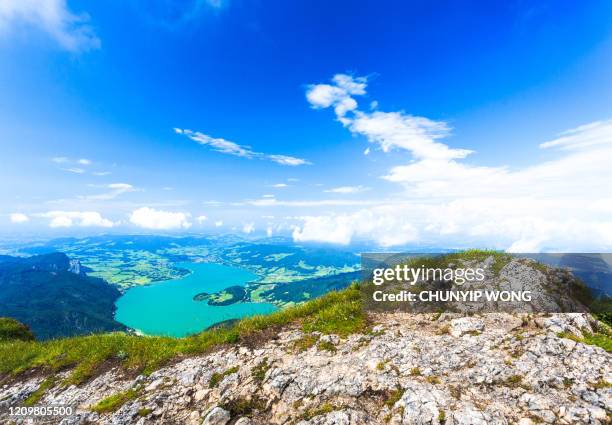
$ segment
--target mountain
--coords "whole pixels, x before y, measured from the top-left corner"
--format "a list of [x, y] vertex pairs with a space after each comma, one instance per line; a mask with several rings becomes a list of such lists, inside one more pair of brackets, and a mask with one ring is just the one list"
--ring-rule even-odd
[[[8, 406], [74, 406], [74, 411], [70, 417], [51, 416], [46, 423], [60, 424], [252, 425], [287, 424], [311, 425], [364, 424], [396, 425], [405, 424], [585, 424], [602, 425], [610, 423], [611, 400], [612, 329], [587, 313], [466, 314], [445, 312], [414, 314], [395, 310], [388, 312], [363, 311], [363, 283], [267, 315], [249, 318], [184, 338], [148, 337], [124, 333], [107, 334], [38, 343], [0, 343], [0, 424], [10, 421]], [[509, 286], [529, 275], [536, 285], [549, 288], [556, 283], [566, 284], [555, 269], [536, 263], [495, 254], [471, 252], [465, 261], [481, 262], [492, 265], [488, 281], [504, 278]], [[462, 259], [450, 256], [456, 265]]]
[[121, 295], [119, 291], [101, 279], [87, 276], [85, 269], [78, 261], [69, 259], [65, 254], [56, 252], [32, 257], [22, 257], [0, 256], [0, 315], [16, 319], [29, 326], [37, 339], [46, 339], [126, 329], [113, 319], [115, 309], [114, 302]]

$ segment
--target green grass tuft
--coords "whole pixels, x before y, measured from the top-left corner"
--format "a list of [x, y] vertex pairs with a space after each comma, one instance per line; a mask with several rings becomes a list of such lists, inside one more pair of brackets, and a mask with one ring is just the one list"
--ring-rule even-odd
[[323, 341], [318, 344], [318, 348], [322, 350], [327, 351], [332, 353], [336, 353], [337, 352], [337, 348], [332, 342], [328, 341]]
[[303, 352], [314, 346], [317, 342], [319, 338], [314, 335], [309, 334], [304, 336], [293, 342], [293, 350], [299, 353]]
[[268, 359], [266, 356], [259, 364], [252, 369], [251, 374], [253, 378], [256, 382], [261, 383], [264, 381], [266, 373], [270, 369], [271, 365], [268, 363]]
[[239, 368], [238, 366], [234, 366], [234, 367], [228, 369], [220, 373], [216, 372], [212, 375], [209, 381], [209, 388], [215, 388], [225, 377], [238, 372]]
[[244, 416], [249, 416], [255, 411], [263, 411], [265, 408], [265, 401], [259, 398], [255, 397], [250, 399], [242, 398], [231, 400], [220, 406], [231, 413], [231, 417]]
[[441, 382], [440, 378], [436, 376], [427, 376], [426, 379], [430, 384], [440, 384]]
[[140, 410], [139, 408], [138, 415], [141, 417], [145, 417], [149, 415], [153, 410], [149, 408], [141, 408]]
[[396, 402], [400, 400], [403, 394], [402, 390], [399, 386], [394, 389], [388, 392], [388, 393], [385, 399], [385, 405], [389, 407], [389, 408], [393, 408]]
[[122, 406], [129, 401], [136, 399], [140, 394], [141, 390], [137, 388], [131, 388], [125, 391], [115, 394], [103, 399], [91, 408], [92, 411], [100, 414], [114, 412]]
[[608, 352], [612, 352], [612, 337], [608, 335], [601, 333], [593, 333], [583, 332], [583, 338], [579, 338], [579, 337], [569, 332], [561, 332], [557, 334], [558, 337], [563, 338], [569, 339], [579, 343], [584, 343], [584, 344], [597, 346], [602, 348]]
[[612, 383], [604, 380], [605, 379], [601, 379], [595, 383], [594, 388], [597, 389], [603, 389], [612, 388]]
[[413, 376], [421, 376], [422, 373], [421, 372], [420, 368], [416, 367], [415, 367], [410, 370], [410, 375]]
[[36, 391], [33, 392], [24, 402], [24, 406], [33, 406], [37, 404], [39, 400], [43, 397], [46, 391], [55, 385], [56, 381], [55, 377], [49, 377], [42, 381], [42, 382]]
[[324, 403], [317, 407], [309, 409], [301, 415], [301, 419], [308, 421], [313, 418], [317, 416], [324, 415], [332, 412], [337, 409], [332, 404], [328, 403]]

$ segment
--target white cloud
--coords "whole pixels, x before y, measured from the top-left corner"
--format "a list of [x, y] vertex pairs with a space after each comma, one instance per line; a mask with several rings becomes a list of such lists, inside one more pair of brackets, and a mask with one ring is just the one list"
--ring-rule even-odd
[[100, 194], [96, 195], [92, 195], [84, 197], [84, 199], [91, 200], [109, 200], [113, 199], [122, 194], [132, 192], [136, 190], [132, 185], [125, 183], [113, 183], [106, 186], [110, 191]]
[[[366, 77], [353, 77], [338, 73], [333, 79], [336, 85], [320, 84], [310, 85], [306, 95], [308, 101], [316, 108], [326, 108], [334, 105], [338, 120], [353, 133], [365, 136], [372, 143], [378, 144], [385, 153], [393, 149], [404, 149], [410, 151], [414, 157], [419, 158], [446, 159], [463, 158], [470, 154], [471, 150], [461, 149], [452, 149], [445, 145], [435, 141], [449, 135], [451, 129], [445, 122], [431, 120], [427, 118], [409, 115], [402, 112], [383, 112], [379, 111], [365, 112], [357, 110], [357, 102], [349, 95], [364, 95], [367, 82]], [[357, 87], [348, 91], [346, 87]], [[354, 112], [347, 117], [349, 111]]]
[[289, 187], [289, 185], [285, 183], [279, 183], [271, 185], [271, 187], [276, 188], [284, 188]]
[[242, 229], [243, 233], [248, 234], [250, 234], [255, 231], [255, 227], [254, 223], [247, 223], [245, 224], [244, 224]]
[[72, 167], [68, 168], [62, 168], [63, 171], [65, 171], [77, 174], [81, 174], [85, 173], [85, 170], [81, 168], [75, 167]]
[[605, 121], [598, 121], [569, 130], [563, 133], [556, 139], [540, 144], [540, 148], [544, 149], [554, 147], [564, 150], [576, 150], [599, 145], [612, 144], [612, 119]]
[[273, 228], [269, 226], [268, 226], [266, 230], [266, 233], [267, 237], [272, 237], [273, 235]]
[[186, 129], [175, 128], [174, 131], [178, 134], [184, 135], [196, 142], [202, 145], [210, 145], [215, 151], [223, 153], [237, 156], [251, 158], [257, 154], [251, 150], [249, 146], [242, 146], [236, 143], [220, 138], [214, 138], [200, 132], [196, 132]]
[[215, 227], [219, 227], [223, 226], [223, 221], [217, 221], [213, 224], [215, 224]]
[[363, 192], [369, 190], [369, 189], [370, 188], [359, 185], [360, 186], [343, 186], [330, 189], [323, 191], [328, 193], [345, 194], [353, 194]]
[[[612, 249], [612, 220], [610, 202], [603, 200], [612, 184], [612, 120], [594, 122], [564, 132], [557, 138], [539, 145], [542, 149], [558, 148], [557, 158], [516, 169], [504, 166], [489, 167], [461, 161], [472, 151], [450, 147], [440, 141], [451, 133], [447, 123], [409, 115], [403, 112], [363, 112], [356, 108], [350, 113], [336, 114], [339, 121], [352, 133], [362, 135], [386, 152], [398, 148], [412, 155], [406, 164], [392, 167], [383, 178], [400, 185], [404, 190], [397, 202], [384, 202], [352, 213], [311, 216], [302, 219], [303, 223], [294, 230], [295, 240], [320, 240], [347, 244], [352, 238], [369, 238], [385, 245], [399, 245], [413, 241], [441, 246], [491, 246], [513, 250], [530, 250], [555, 249], [568, 251], [585, 250], [602, 251]], [[393, 228], [403, 229], [394, 234]]]
[[282, 165], [295, 166], [310, 164], [310, 162], [304, 159], [285, 155], [266, 155], [267, 158], [272, 161]]
[[209, 219], [208, 218], [208, 217], [204, 215], [201, 215], [196, 218], [196, 220], [197, 220], [199, 224], [201, 224]]
[[223, 202], [216, 200], [210, 200], [208, 201], [203, 201], [202, 204], [212, 207], [219, 207], [225, 204]]
[[284, 201], [273, 198], [262, 198], [264, 199], [248, 200], [238, 204], [243, 205], [248, 205], [260, 207], [272, 207], [276, 206], [291, 207], [314, 207], [337, 206], [363, 206], [379, 204], [381, 202], [374, 200], [350, 200], [342, 199], [334, 200], [336, 199], [316, 200], [302, 200]]
[[35, 214], [38, 217], [47, 218], [51, 219], [48, 225], [53, 228], [78, 226], [83, 227], [103, 227], [108, 228], [112, 227], [115, 223], [103, 217], [99, 212], [91, 211], [48, 211], [50, 212]]
[[307, 99], [313, 108], [325, 108], [333, 106], [339, 118], [344, 116], [348, 112], [357, 109], [357, 102], [350, 96], [355, 95], [364, 95], [368, 80], [364, 77], [355, 77], [344, 74], [336, 74], [332, 80], [333, 84], [321, 84], [309, 85], [306, 94]]
[[130, 222], [135, 225], [146, 229], [165, 230], [186, 229], [192, 226], [190, 221], [189, 223], [189, 215], [181, 212], [172, 212], [154, 209], [147, 207], [142, 207], [133, 211], [130, 216]]
[[[59, 168], [64, 171], [76, 174], [83, 174], [87, 172], [86, 167], [92, 165], [93, 161], [87, 158], [83, 158], [75, 159], [63, 156], [52, 157], [51, 160], [53, 163], [58, 164]], [[95, 172], [91, 172], [92, 175], [99, 176], [104, 176], [110, 174], [110, 172], [104, 171], [99, 171]]]
[[416, 241], [418, 237], [418, 232], [409, 219], [401, 214], [388, 214], [393, 207], [386, 206], [363, 210], [350, 214], [343, 214], [328, 216], [308, 216], [302, 218], [303, 223], [301, 227], [296, 227], [293, 232], [294, 241], [320, 241], [346, 245], [356, 238], [370, 239], [374, 236], [376, 241], [383, 246], [389, 246], [400, 245]]
[[1, 0], [0, 5], [0, 35], [6, 34], [22, 26], [35, 27], [46, 33], [58, 43], [63, 49], [71, 51], [83, 51], [100, 47], [100, 41], [88, 24], [89, 18], [87, 14], [75, 14], [69, 10], [65, 0]]
[[191, 130], [187, 129], [174, 128], [175, 133], [183, 135], [196, 142], [202, 145], [206, 145], [210, 146], [216, 151], [222, 153], [241, 157], [262, 159], [271, 161], [282, 165], [291, 166], [295, 166], [311, 164], [310, 162], [304, 159], [286, 155], [274, 154], [266, 154], [252, 150], [250, 146], [243, 145], [221, 138], [215, 138], [200, 132], [195, 132]]
[[18, 224], [24, 223], [29, 221], [29, 217], [25, 214], [21, 213], [14, 213], [10, 214], [10, 219], [11, 223]]

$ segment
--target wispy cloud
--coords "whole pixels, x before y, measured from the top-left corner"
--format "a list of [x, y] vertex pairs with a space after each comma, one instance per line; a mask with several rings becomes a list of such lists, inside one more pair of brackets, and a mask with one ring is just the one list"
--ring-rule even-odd
[[200, 144], [210, 146], [214, 150], [221, 153], [252, 159], [253, 158], [267, 160], [283, 165], [290, 166], [297, 166], [310, 164], [310, 162], [304, 159], [286, 155], [274, 154], [267, 154], [255, 151], [249, 146], [240, 144], [221, 138], [216, 138], [200, 132], [196, 132], [186, 129], [174, 128], [175, 133], [183, 135]]
[[310, 164], [310, 162], [304, 159], [285, 155], [264, 155], [263, 157], [282, 165], [295, 166]]
[[61, 170], [72, 173], [77, 174], [81, 174], [85, 173], [85, 169], [76, 167], [70, 167], [68, 168], [61, 168]]
[[599, 145], [612, 144], [612, 119], [605, 121], [598, 121], [569, 130], [562, 133], [556, 139], [540, 144], [540, 148], [546, 149], [551, 148], [558, 148], [562, 150], [578, 150]]
[[375, 205], [380, 203], [380, 201], [374, 200], [354, 200], [338, 199], [316, 200], [293, 200], [289, 201], [272, 198], [263, 198], [261, 199], [249, 200], [235, 204], [238, 205], [248, 205], [260, 207], [274, 207], [278, 206], [289, 207], [307, 207], [352, 206], [362, 206]]
[[83, 197], [83, 199], [90, 200], [110, 200], [115, 198], [123, 194], [136, 191], [135, 187], [129, 184], [125, 183], [113, 183], [106, 186], [107, 189], [109, 189], [108, 191], [100, 194], [95, 195], [91, 195]]
[[346, 194], [352, 194], [364, 192], [369, 190], [369, 188], [361, 185], [357, 185], [359, 186], [343, 186], [330, 189], [323, 191], [327, 193]]
[[1, 0], [0, 5], [0, 36], [7, 35], [14, 27], [25, 26], [37, 29], [46, 33], [57, 42], [60, 47], [66, 50], [74, 52], [100, 48], [100, 41], [89, 24], [89, 17], [86, 13], [75, 14], [68, 7], [65, 0]]
[[57, 165], [60, 170], [76, 174], [89, 174], [100, 177], [105, 176], [112, 174], [108, 171], [102, 170], [93, 171], [92, 168], [96, 168], [94, 163], [91, 159], [85, 158], [72, 158], [65, 156], [58, 156], [51, 158], [51, 162]]

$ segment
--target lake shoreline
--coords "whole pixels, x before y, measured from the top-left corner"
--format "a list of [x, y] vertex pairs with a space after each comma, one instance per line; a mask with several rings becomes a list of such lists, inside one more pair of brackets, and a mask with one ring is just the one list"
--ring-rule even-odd
[[273, 303], [245, 301], [241, 300], [227, 305], [211, 305], [192, 299], [198, 294], [205, 292], [210, 294], [221, 292], [227, 288], [239, 286], [245, 288], [249, 284], [262, 278], [246, 269], [218, 263], [198, 262], [179, 262], [175, 266], [188, 270], [190, 273], [178, 279], [172, 279], [130, 288], [116, 301], [115, 320], [136, 332], [145, 335], [180, 337], [200, 332], [218, 323], [259, 314], [267, 314], [279, 309]]

